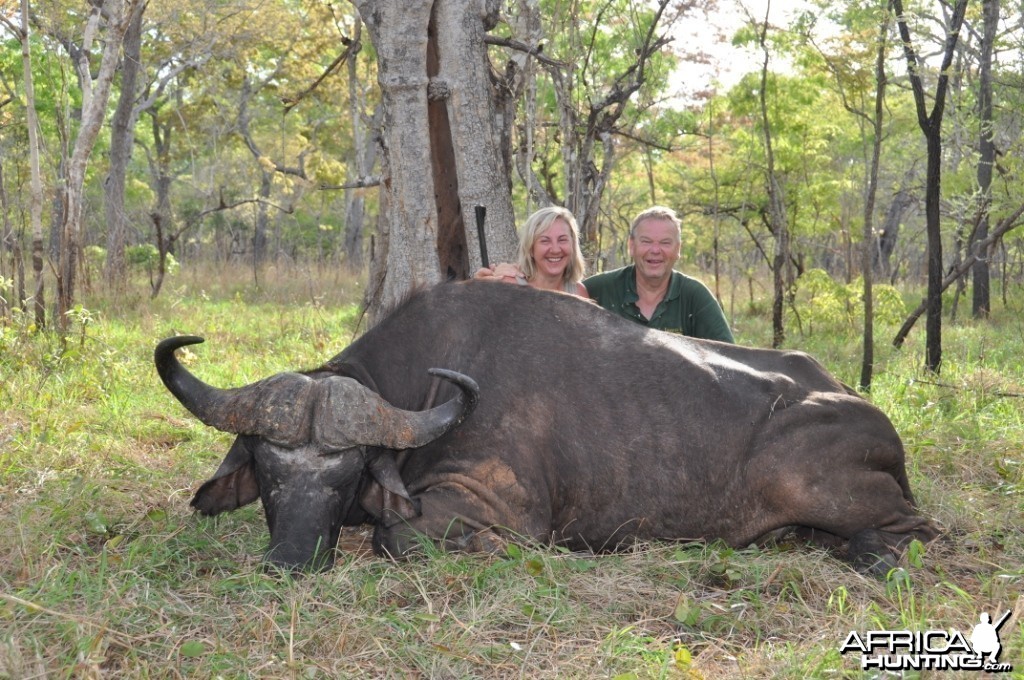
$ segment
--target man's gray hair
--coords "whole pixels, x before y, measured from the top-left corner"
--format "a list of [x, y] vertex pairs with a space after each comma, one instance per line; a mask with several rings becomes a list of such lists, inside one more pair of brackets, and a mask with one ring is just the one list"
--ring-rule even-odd
[[679, 232], [679, 240], [681, 240], [681, 221], [677, 214], [672, 208], [664, 206], [653, 206], [644, 210], [633, 218], [630, 228], [630, 239], [634, 238], [638, 225], [642, 222], [648, 219], [663, 219], [672, 222], [676, 227]]

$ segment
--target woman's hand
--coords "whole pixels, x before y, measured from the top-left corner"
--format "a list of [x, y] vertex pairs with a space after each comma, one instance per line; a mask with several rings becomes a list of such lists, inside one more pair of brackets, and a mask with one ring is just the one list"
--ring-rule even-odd
[[520, 282], [525, 284], [525, 277], [519, 268], [515, 264], [509, 263], [500, 263], [491, 268], [481, 267], [474, 275], [473, 279], [496, 280], [512, 283]]

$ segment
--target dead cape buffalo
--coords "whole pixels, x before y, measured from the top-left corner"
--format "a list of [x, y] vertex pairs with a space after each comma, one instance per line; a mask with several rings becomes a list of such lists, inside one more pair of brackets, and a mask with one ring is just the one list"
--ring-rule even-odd
[[191, 504], [205, 515], [215, 515], [261, 499], [271, 535], [267, 559], [285, 568], [322, 569], [332, 564], [341, 526], [373, 522], [376, 553], [402, 557], [419, 546], [424, 535], [450, 549], [497, 550], [510, 535], [557, 543], [572, 549], [606, 550], [637, 539], [720, 539], [739, 547], [791, 528], [810, 538], [846, 546], [846, 556], [861, 568], [883, 569], [894, 564], [900, 547], [912, 538], [933, 539], [937, 531], [913, 509], [901, 441], [886, 415], [837, 381], [807, 354], [736, 346], [651, 331], [575, 297], [496, 283], [473, 281], [441, 285], [416, 293], [337, 356], [313, 371], [282, 373], [234, 390], [213, 388], [190, 374], [176, 359], [174, 350], [203, 340], [188, 336], [168, 338], [156, 347], [155, 364], [167, 389], [204, 424], [238, 435], [218, 470], [196, 493]]

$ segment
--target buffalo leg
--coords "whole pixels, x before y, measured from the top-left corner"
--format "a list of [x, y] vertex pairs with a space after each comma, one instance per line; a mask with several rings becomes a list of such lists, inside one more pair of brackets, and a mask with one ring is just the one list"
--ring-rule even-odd
[[852, 536], [849, 542], [847, 550], [847, 558], [858, 571], [882, 577], [886, 576], [890, 571], [898, 566], [898, 558], [890, 546], [895, 541], [897, 549], [901, 548], [912, 539], [908, 535], [899, 536], [888, 534], [889, 540], [886, 540], [886, 533], [873, 529], [865, 529]]
[[417, 517], [406, 519], [386, 512], [377, 524], [373, 535], [373, 548], [378, 555], [401, 559], [421, 550], [425, 540], [432, 541], [442, 549], [451, 551], [497, 553], [504, 550], [505, 542], [490, 526], [476, 521], [462, 513], [439, 511], [436, 495], [429, 492], [417, 498], [421, 503], [422, 513]]

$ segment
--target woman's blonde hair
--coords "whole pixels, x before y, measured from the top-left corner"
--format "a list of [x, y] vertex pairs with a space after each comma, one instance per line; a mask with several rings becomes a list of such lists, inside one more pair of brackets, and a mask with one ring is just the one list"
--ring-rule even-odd
[[538, 210], [529, 217], [521, 229], [518, 253], [518, 265], [528, 279], [532, 278], [537, 269], [532, 257], [532, 251], [535, 241], [556, 219], [561, 219], [568, 224], [572, 243], [572, 252], [569, 257], [569, 262], [563, 274], [563, 285], [568, 292], [576, 292], [576, 285], [584, 277], [585, 263], [579, 244], [579, 230], [574, 216], [569, 210], [558, 206], [549, 206]]

